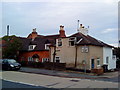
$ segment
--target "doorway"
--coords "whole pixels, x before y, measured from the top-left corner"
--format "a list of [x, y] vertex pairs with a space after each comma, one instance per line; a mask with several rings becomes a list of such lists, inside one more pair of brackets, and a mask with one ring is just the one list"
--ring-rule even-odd
[[94, 59], [91, 59], [91, 69], [94, 69]]

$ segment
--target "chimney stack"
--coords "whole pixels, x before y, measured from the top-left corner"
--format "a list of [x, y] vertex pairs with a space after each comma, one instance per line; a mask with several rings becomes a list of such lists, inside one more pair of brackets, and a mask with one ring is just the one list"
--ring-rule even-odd
[[86, 28], [85, 29], [85, 25], [84, 27], [81, 23], [80, 25], [80, 29], [81, 30], [77, 31], [85, 35], [88, 35], [88, 28], [90, 27]]
[[60, 25], [60, 30], [59, 31], [60, 37], [66, 37], [64, 29], [64, 26]]
[[82, 28], [82, 24], [80, 24], [80, 28]]
[[34, 28], [32, 33], [30, 34], [29, 34], [27, 38], [32, 38], [33, 41], [38, 35], [36, 31], [36, 28]]

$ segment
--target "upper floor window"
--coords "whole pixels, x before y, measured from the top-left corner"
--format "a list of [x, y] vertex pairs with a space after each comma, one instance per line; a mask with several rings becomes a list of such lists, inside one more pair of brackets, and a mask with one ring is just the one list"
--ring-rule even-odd
[[76, 41], [76, 37], [70, 37], [69, 40], [69, 46], [74, 46]]
[[29, 45], [29, 50], [33, 50], [36, 46], [37, 45]]
[[50, 49], [49, 46], [51, 44], [45, 44], [45, 49], [49, 50]]
[[62, 46], [62, 39], [60, 39], [62, 38], [58, 39], [58, 46]]
[[84, 53], [88, 52], [88, 46], [82, 46], [82, 52]]

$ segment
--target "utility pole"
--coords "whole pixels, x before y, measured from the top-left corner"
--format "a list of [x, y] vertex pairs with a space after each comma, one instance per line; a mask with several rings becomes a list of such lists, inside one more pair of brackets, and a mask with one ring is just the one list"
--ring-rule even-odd
[[75, 69], [77, 65], [77, 45], [75, 45], [76, 50], [75, 57], [75, 67], [74, 65]]
[[56, 44], [54, 47], [53, 59], [53, 71], [54, 69], [55, 64], [54, 66], [55, 62], [56, 50]]
[[78, 23], [77, 28], [78, 33], [79, 31], [79, 20], [76, 22]]
[[7, 36], [9, 36], [9, 25], [7, 25]]

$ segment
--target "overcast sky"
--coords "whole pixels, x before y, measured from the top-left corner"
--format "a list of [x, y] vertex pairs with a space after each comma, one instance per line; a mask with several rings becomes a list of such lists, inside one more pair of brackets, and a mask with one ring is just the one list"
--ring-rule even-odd
[[[2, 5], [2, 36], [6, 35], [6, 26], [9, 25], [10, 25], [10, 35], [15, 35], [23, 37], [27, 37], [29, 33], [31, 33], [33, 28], [36, 28], [38, 33], [44, 35], [58, 34], [60, 25], [64, 25], [66, 34], [69, 35], [73, 34], [77, 32], [77, 20], [80, 20], [80, 24], [81, 23], [86, 27], [90, 26], [89, 31], [89, 35], [90, 35], [109, 44], [116, 46], [117, 46], [118, 38], [118, 0], [72, 0], [47, 0], [33, 0], [25, 1], [21, 0], [21, 2], [17, 1], [15, 2], [12, 0], [6, 1], [8, 0], [3, 0]], [[1, 4], [0, 6], [1, 8]]]

